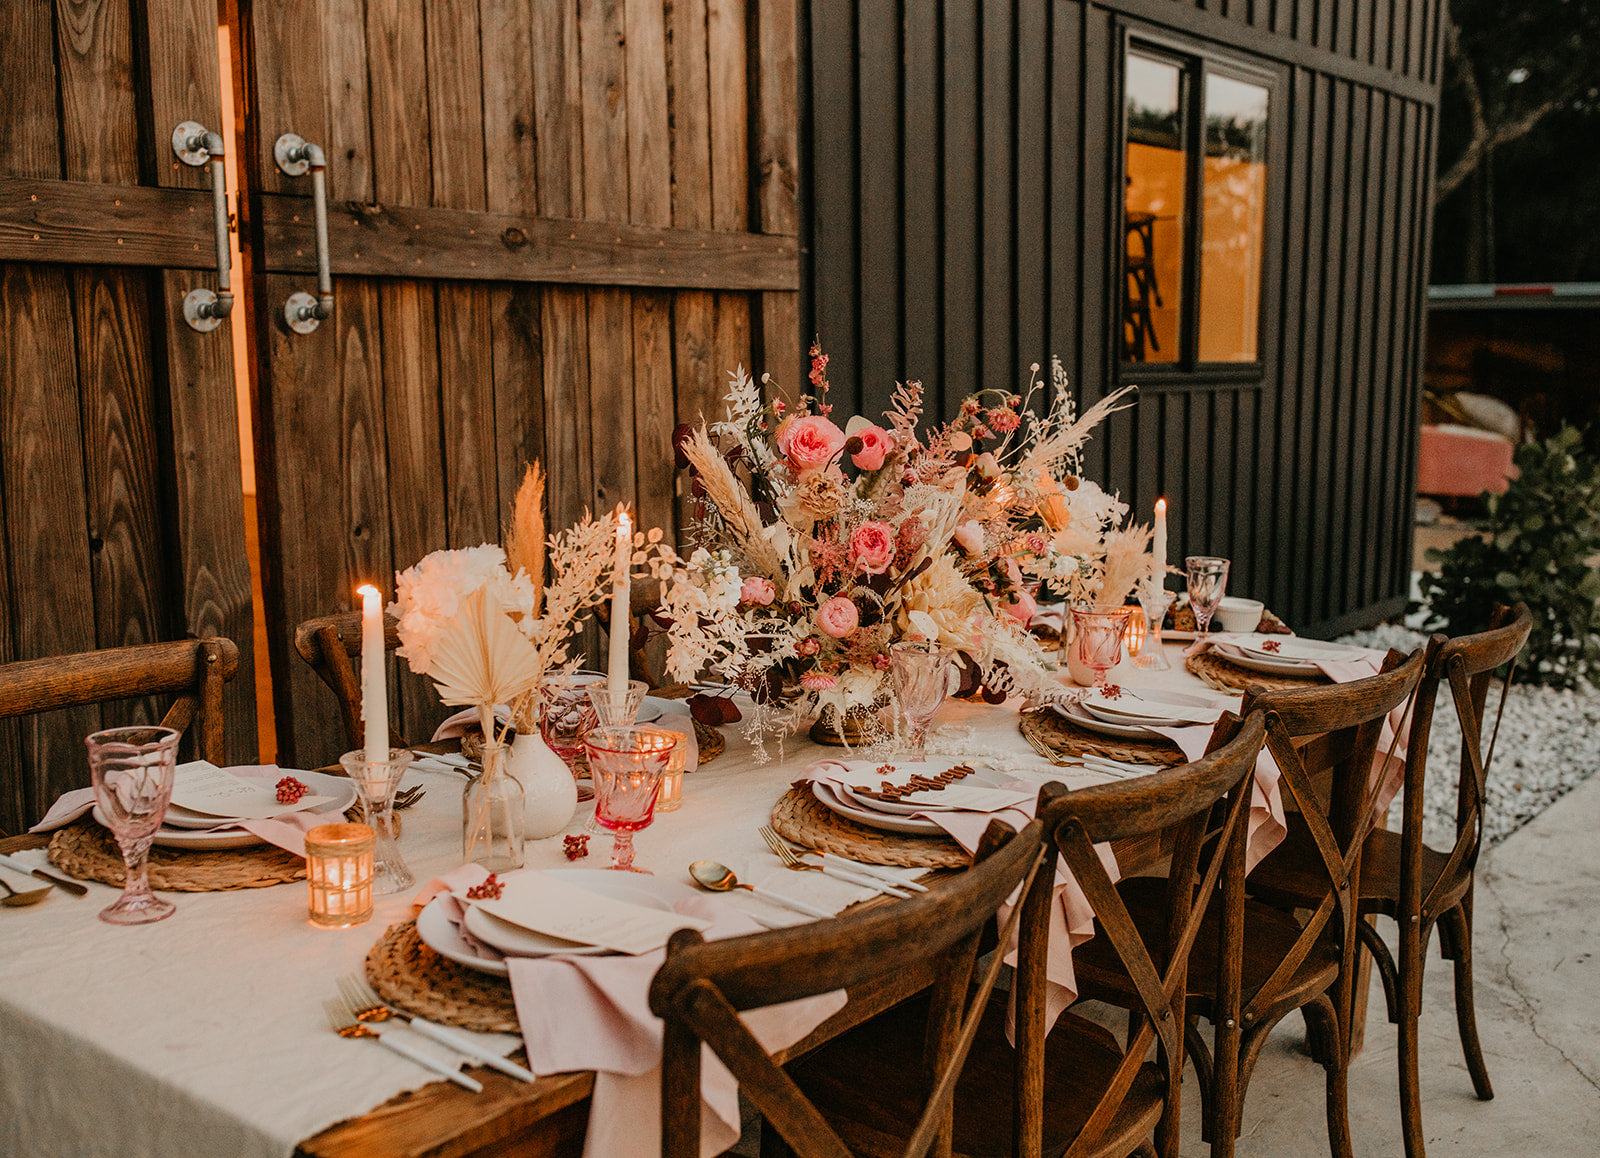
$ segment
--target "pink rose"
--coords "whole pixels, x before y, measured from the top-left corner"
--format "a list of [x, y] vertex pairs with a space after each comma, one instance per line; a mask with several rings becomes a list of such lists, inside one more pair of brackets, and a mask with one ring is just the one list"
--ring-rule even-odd
[[849, 547], [850, 557], [858, 572], [870, 574], [882, 574], [887, 570], [894, 557], [895, 549], [895, 534], [889, 524], [882, 522], [868, 522], [860, 525], [852, 534]]
[[983, 529], [981, 523], [976, 520], [971, 520], [958, 525], [953, 534], [954, 541], [967, 553], [974, 555], [980, 554], [983, 549]]
[[1013, 617], [1024, 627], [1038, 614], [1038, 606], [1034, 597], [1024, 589], [1019, 588], [1014, 593], [1011, 601], [1001, 606], [1001, 610]]
[[770, 606], [773, 602], [776, 594], [774, 585], [770, 580], [759, 576], [748, 576], [743, 581], [740, 593], [740, 602], [749, 605]]
[[860, 470], [875, 471], [881, 468], [888, 454], [892, 451], [894, 444], [889, 434], [879, 426], [869, 424], [857, 430], [853, 437], [860, 439], [862, 444], [861, 450], [852, 455], [852, 462]]
[[780, 450], [795, 468], [802, 471], [825, 466], [839, 454], [846, 440], [844, 433], [827, 418], [811, 415], [789, 420], [779, 428], [776, 438]]
[[815, 656], [820, 651], [820, 644], [816, 638], [808, 636], [796, 642], [795, 648], [796, 656], [807, 657]]
[[859, 613], [854, 603], [842, 596], [830, 599], [819, 608], [816, 614], [816, 622], [820, 630], [836, 639], [841, 639], [853, 632], [859, 626]]

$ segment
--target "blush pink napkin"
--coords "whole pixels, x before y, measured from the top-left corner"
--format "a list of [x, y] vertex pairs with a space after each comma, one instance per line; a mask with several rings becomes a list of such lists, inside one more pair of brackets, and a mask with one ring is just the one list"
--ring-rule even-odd
[[[1264, 748], [1258, 755], [1255, 767], [1247, 835], [1246, 872], [1252, 870], [1287, 834], [1286, 816], [1281, 793], [1281, 772], [1270, 754]], [[1147, 729], [1171, 740], [1191, 763], [1204, 755], [1213, 731], [1212, 725], [1172, 727], [1144, 725]]]
[[[307, 812], [287, 813], [275, 819], [241, 820], [229, 825], [250, 832], [264, 840], [301, 857], [305, 857], [305, 834], [316, 826], [330, 822], [329, 815]], [[94, 792], [92, 787], [67, 792], [57, 799], [38, 824], [28, 831], [35, 833], [49, 831], [63, 827], [91, 811], [94, 804]], [[294, 771], [272, 766], [231, 766], [225, 771], [243, 777], [263, 779], [275, 783], [285, 775], [292, 775]]]
[[[1052, 1025], [1057, 1016], [1077, 999], [1077, 989], [1071, 954], [1074, 948], [1092, 938], [1094, 930], [1094, 911], [1064, 861], [1058, 859], [1054, 884], [1057, 903], [1051, 906], [1046, 968], [1046, 1026]], [[974, 853], [990, 821], [996, 818], [1017, 832], [1035, 816], [1037, 795], [1021, 804], [989, 812], [940, 810], [916, 814], [939, 825], [969, 853]], [[805, 779], [819, 779], [838, 786], [877, 767], [871, 761], [824, 761], [816, 762], [805, 770]], [[1121, 874], [1109, 844], [1099, 844], [1095, 847], [1113, 882]], [[1016, 945], [1014, 937], [1007, 954], [1008, 963], [1015, 963]], [[1009, 916], [1009, 904], [999, 912], [1002, 923]]]
[[[669, 712], [650, 724], [685, 735], [685, 770], [690, 772], [698, 769], [698, 747], [692, 720], [687, 712]], [[468, 708], [449, 717], [437, 728], [432, 738], [433, 742], [458, 738], [464, 734], [468, 726], [477, 724], [479, 717], [476, 708]], [[505, 708], [497, 708], [497, 716], [503, 723], [508, 719]]]
[[[584, 1152], [586, 1158], [655, 1158], [660, 1152], [660, 1095], [663, 1024], [648, 1008], [648, 985], [666, 957], [662, 950], [637, 956], [506, 958], [530, 1067], [537, 1075], [592, 1069], [596, 1074]], [[740, 1118], [736, 1080], [708, 1048], [702, 1051], [701, 1155], [705, 1158], [724, 1152], [740, 1138]], [[846, 1003], [846, 993], [836, 992], [744, 1013], [740, 1019], [769, 1053], [797, 1042]], [[762, 932], [754, 920], [716, 898], [695, 896], [676, 903], [675, 911], [714, 922], [704, 935], [710, 940]], [[471, 863], [427, 884], [415, 901], [420, 905], [446, 889], [458, 896], [488, 875], [481, 867]]]
[[[1410, 702], [1406, 701], [1392, 711], [1381, 730], [1369, 783], [1380, 785], [1374, 800], [1373, 812], [1380, 822], [1403, 784], [1410, 723]], [[1315, 661], [1316, 666], [1333, 683], [1351, 682], [1378, 674], [1387, 652], [1351, 647], [1352, 658], [1344, 661]], [[1207, 650], [1213, 643], [1231, 641], [1234, 637], [1226, 632], [1199, 638], [1185, 651], [1185, 655], [1195, 655]]]

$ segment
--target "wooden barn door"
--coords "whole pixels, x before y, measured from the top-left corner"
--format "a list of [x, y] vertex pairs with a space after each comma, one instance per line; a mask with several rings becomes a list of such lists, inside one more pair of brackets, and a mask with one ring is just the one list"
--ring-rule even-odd
[[[334, 758], [343, 742], [333, 701], [290, 648], [296, 622], [351, 606], [355, 586], [370, 578], [390, 592], [394, 573], [433, 549], [495, 541], [526, 460], [544, 459], [555, 525], [622, 501], [672, 534], [681, 500], [670, 468], [672, 427], [713, 409], [729, 368], [757, 364], [791, 386], [799, 373], [794, 0], [299, 0], [243, 7], [251, 99], [247, 147], [256, 279], [260, 503], [280, 745], [300, 763]], [[335, 309], [312, 333], [293, 333], [282, 312], [291, 293], [314, 290], [315, 244], [310, 176], [289, 177], [274, 163], [274, 142], [291, 132], [325, 150]], [[422, 681], [396, 672], [394, 716], [408, 738], [427, 738], [442, 710]]]
[[[226, 635], [240, 646], [244, 668], [227, 692], [229, 753], [238, 760], [254, 756], [256, 731], [251, 671], [252, 613], [229, 328], [197, 333], [182, 318], [182, 300], [192, 288], [217, 288], [213, 212], [206, 170], [179, 163], [170, 144], [175, 126], [190, 120], [222, 133], [215, 0], [6, 1], [0, 4], [0, 662], [188, 636]], [[81, 708], [0, 725], [0, 828], [15, 831], [36, 819], [61, 790], [88, 784], [83, 736], [101, 726], [150, 719], [150, 704]]]

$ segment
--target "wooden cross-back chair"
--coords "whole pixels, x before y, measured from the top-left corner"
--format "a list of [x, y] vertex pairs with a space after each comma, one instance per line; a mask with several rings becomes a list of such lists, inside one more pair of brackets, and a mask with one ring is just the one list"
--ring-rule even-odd
[[[1175, 1142], [1182, 1067], [1182, 970], [1195, 932], [1186, 926], [1194, 897], [1203, 912], [1228, 878], [1236, 901], [1240, 894], [1244, 860], [1216, 857], [1199, 889], [1175, 889], [1170, 936], [1151, 952], [1131, 940], [1094, 843], [1174, 831], [1176, 875], [1187, 880], [1196, 863], [1202, 829], [1220, 835], [1227, 854], [1242, 849], [1250, 770], [1265, 735], [1259, 718], [1204, 760], [1133, 781], [1070, 792], [1057, 783], [1042, 790], [1038, 812], [1053, 863], [1056, 845], [1093, 903], [1105, 906], [1112, 932], [1105, 939], [1148, 1002], [1147, 1017], [1129, 1050], [1109, 1031], [1069, 1011], [1060, 1015], [1046, 1035], [1047, 957], [1051, 907], [1059, 902], [1052, 872], [1040, 872], [1022, 905], [1014, 982], [1015, 1048], [1007, 1038], [1007, 1000], [971, 1007], [981, 1012], [966, 1065], [955, 1088], [951, 1149], [940, 1154], [1120, 1158], [1149, 1151], [1149, 1140], [1165, 1119]], [[935, 999], [909, 1001], [845, 1033], [789, 1067], [789, 1073], [840, 1136], [861, 1153], [900, 1154], [925, 1103], [927, 1086], [917, 1068], [928, 1012]], [[1212, 825], [1213, 806], [1226, 796], [1231, 802]], [[786, 1153], [763, 1135], [764, 1155]], [[1155, 1062], [1145, 1060], [1151, 1042], [1164, 1046]]]
[[[903, 1120], [887, 1119], [887, 1129], [910, 1129], [910, 1138], [894, 1151], [915, 1158], [929, 1153], [947, 1155], [953, 1093], [1000, 969], [998, 953], [968, 998], [981, 933], [1009, 896], [1046, 876], [1042, 823], [1035, 820], [1017, 834], [992, 821], [973, 868], [915, 898], [795, 929], [708, 942], [689, 929], [674, 934], [650, 989], [650, 1008], [665, 1021], [662, 1088], [662, 1158], [699, 1158], [701, 1046], [706, 1044], [737, 1078], [743, 1093], [764, 1116], [763, 1152], [774, 1153], [777, 1135], [801, 1158], [848, 1158], [861, 1152], [861, 1137], [824, 1105], [815, 1104], [759, 1044], [738, 1017], [741, 1012], [857, 986], [932, 964], [935, 980], [917, 1048], [897, 1061], [898, 1068], [916, 1070], [920, 1109]], [[1007, 939], [1020, 919], [1022, 906], [1015, 906], [1000, 936]]]
[[25, 716], [73, 706], [149, 696], [176, 695], [160, 723], [192, 736], [195, 756], [219, 765], [226, 764], [223, 704], [223, 686], [239, 669], [239, 650], [231, 640], [217, 637], [201, 640], [179, 640], [13, 662], [0, 666], [0, 719]]
[[[294, 638], [296, 651], [334, 693], [338, 701], [349, 748], [359, 750], [365, 743], [361, 706], [361, 683], [352, 660], [360, 655], [362, 644], [362, 614], [357, 610], [309, 619], [296, 627]], [[386, 613], [384, 617], [386, 654], [398, 647], [397, 622]], [[406, 748], [408, 744], [391, 723], [390, 741], [393, 747]]]
[[[1266, 747], [1279, 767], [1283, 794], [1299, 810], [1293, 824], [1306, 834], [1307, 859], [1296, 867], [1301, 885], [1294, 907], [1311, 910], [1300, 922], [1273, 892], [1272, 853], [1252, 874], [1247, 886], [1253, 899], [1247, 906], [1244, 991], [1239, 1023], [1242, 1039], [1235, 1103], [1219, 1100], [1205, 1117], [1212, 1137], [1238, 1137], [1242, 1104], [1251, 1071], [1273, 1025], [1294, 1008], [1304, 1009], [1313, 1053], [1325, 1068], [1328, 1134], [1334, 1158], [1348, 1158], [1351, 1152], [1346, 1101], [1359, 940], [1358, 904], [1361, 851], [1374, 825], [1381, 778], [1373, 775], [1383, 724], [1398, 709], [1402, 714], [1395, 739], [1408, 728], [1427, 658], [1420, 648], [1409, 657], [1390, 650], [1376, 676], [1345, 683], [1292, 690], [1247, 689], [1242, 711], [1263, 711], [1267, 727]], [[1395, 754], [1393, 740], [1382, 751], [1386, 761]], [[1326, 776], [1326, 795], [1317, 782]]]
[[[1502, 711], [1518, 657], [1531, 631], [1532, 617], [1525, 604], [1496, 609], [1487, 632], [1448, 640], [1436, 635], [1428, 646], [1407, 746], [1402, 825], [1398, 832], [1375, 828], [1367, 835], [1362, 852], [1358, 905], [1361, 915], [1381, 914], [1396, 920], [1398, 953], [1393, 956], [1376, 926], [1364, 920], [1357, 927], [1363, 946], [1371, 952], [1384, 986], [1389, 1019], [1399, 1026], [1398, 1058], [1403, 1134], [1408, 1158], [1422, 1158], [1425, 1151], [1418, 1080], [1418, 1030], [1426, 948], [1437, 926], [1444, 955], [1453, 961], [1458, 1028], [1466, 1063], [1479, 1099], [1494, 1096], [1477, 1038], [1474, 1008], [1471, 943], [1474, 872], [1481, 846], [1485, 777], [1493, 755], [1501, 715], [1497, 712], [1485, 755], [1482, 736], [1488, 688], [1497, 679], [1501, 686], [1499, 707]], [[1459, 770], [1455, 842], [1447, 853], [1426, 846], [1422, 839], [1427, 757], [1436, 702], [1441, 686], [1447, 686], [1464, 734]], [[1305, 868], [1312, 855], [1304, 828], [1298, 826], [1258, 871], [1263, 891], [1269, 890], [1280, 903], [1306, 904]]]
[[[1096, 914], [1095, 953], [1102, 978], [1115, 972], [1131, 1014], [1127, 1043], [1102, 1092], [1064, 1152], [1069, 1157], [1131, 1152], [1130, 1142], [1154, 1129], [1157, 1153], [1177, 1156], [1190, 957], [1207, 928], [1224, 932], [1204, 946], [1222, 983], [1215, 1005], [1230, 1025], [1236, 1024], [1240, 990], [1243, 884], [1254, 767], [1266, 735], [1264, 717], [1256, 712], [1242, 722], [1228, 713], [1218, 722], [1207, 757], [1138, 779], [1053, 795], [1042, 811], [1053, 840]], [[1158, 832], [1171, 836], [1173, 855], [1153, 921], [1140, 922], [1098, 856], [1093, 845]], [[1052, 1141], [1051, 1120], [1085, 1111], [1046, 1099], [1043, 1114], [1045, 1140]], [[1020, 1032], [1021, 1024], [1042, 1028], [1042, 1019], [1019, 1011], [1019, 1056], [1033, 1047]], [[1218, 1045], [1221, 1058], [1237, 1056], [1238, 1033], [1231, 1033]], [[1018, 988], [1035, 995], [1043, 988], [1019, 966]], [[1157, 1047], [1154, 1063], [1146, 1060], [1151, 1046]]]

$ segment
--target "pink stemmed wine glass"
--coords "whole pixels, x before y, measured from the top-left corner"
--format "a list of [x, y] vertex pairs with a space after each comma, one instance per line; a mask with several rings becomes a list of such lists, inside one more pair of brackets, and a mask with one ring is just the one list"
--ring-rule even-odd
[[1135, 609], [1123, 606], [1072, 607], [1071, 612], [1076, 634], [1077, 659], [1094, 673], [1093, 687], [1105, 686], [1108, 672], [1120, 662], [1123, 643], [1129, 617]]
[[678, 738], [661, 730], [626, 727], [612, 728], [600, 727], [590, 732], [584, 741], [596, 802], [595, 820], [614, 834], [612, 870], [646, 872], [634, 866], [633, 834], [651, 824], [659, 788]]
[[590, 684], [604, 681], [604, 676], [578, 676], [569, 681], [551, 682], [542, 691], [543, 703], [539, 721], [542, 737], [547, 745], [577, 776], [580, 772], [584, 738], [598, 723], [598, 716], [589, 695]]
[[1209, 626], [1214, 613], [1225, 595], [1230, 563], [1229, 559], [1217, 557], [1194, 556], [1186, 558], [1187, 586], [1190, 606], [1194, 613], [1200, 634], [1209, 634]]
[[953, 689], [955, 672], [953, 651], [930, 642], [904, 641], [890, 647], [890, 673], [898, 711], [903, 721], [906, 745], [905, 759], [919, 761], [926, 759], [926, 738], [933, 719]]
[[98, 916], [108, 923], [127, 925], [156, 922], [173, 914], [175, 906], [155, 896], [148, 883], [147, 864], [149, 851], [167, 810], [174, 783], [177, 745], [181, 734], [171, 728], [139, 726], [108, 729], [91, 734], [86, 739], [95, 800], [122, 853], [126, 869], [124, 893]]

